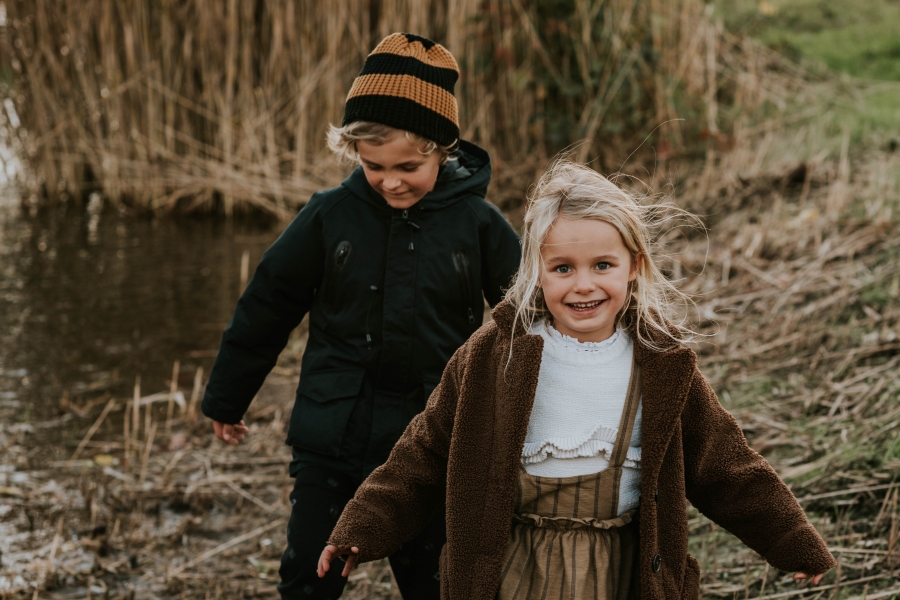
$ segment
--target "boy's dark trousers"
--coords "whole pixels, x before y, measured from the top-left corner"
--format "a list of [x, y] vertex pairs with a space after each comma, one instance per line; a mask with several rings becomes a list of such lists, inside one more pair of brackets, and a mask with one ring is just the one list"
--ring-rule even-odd
[[[336, 600], [341, 594], [347, 581], [341, 574], [344, 564], [339, 560], [334, 562], [326, 576], [320, 579], [316, 572], [319, 557], [344, 508], [368, 474], [385, 461], [402, 428], [387, 435], [376, 428], [385, 420], [376, 416], [377, 412], [393, 406], [388, 397], [373, 390], [372, 382], [367, 378], [355, 403], [343, 435], [340, 456], [329, 456], [294, 447], [290, 473], [295, 477], [295, 485], [290, 497], [292, 508], [287, 530], [287, 547], [282, 557], [278, 590], [284, 600]], [[444, 512], [442, 508], [418, 537], [407, 543], [390, 557], [390, 564], [401, 593], [406, 600], [440, 600], [439, 556], [446, 539]]]
[[[284, 600], [302, 599], [335, 600], [340, 596], [347, 581], [341, 574], [345, 563], [336, 560], [324, 578], [319, 579], [316, 569], [320, 555], [347, 502], [351, 499], [361, 481], [355, 481], [343, 474], [326, 468], [306, 467], [297, 474], [294, 489], [290, 496], [292, 510], [287, 529], [288, 545], [282, 557], [280, 572], [281, 582], [277, 588]], [[445, 539], [444, 514], [441, 510], [421, 534], [390, 557], [390, 563], [401, 593], [406, 600], [438, 600], [440, 596], [438, 558]]]

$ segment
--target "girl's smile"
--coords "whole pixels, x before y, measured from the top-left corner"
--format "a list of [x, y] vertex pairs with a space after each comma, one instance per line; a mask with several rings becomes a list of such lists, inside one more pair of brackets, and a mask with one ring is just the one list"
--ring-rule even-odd
[[552, 315], [555, 328], [562, 333], [583, 342], [595, 342], [605, 340], [614, 333], [617, 315], [628, 300], [629, 284], [636, 276], [636, 266], [617, 229], [608, 223], [593, 219], [572, 220], [559, 216], [550, 229], [542, 246], [543, 270], [541, 276], [541, 286], [547, 307]]

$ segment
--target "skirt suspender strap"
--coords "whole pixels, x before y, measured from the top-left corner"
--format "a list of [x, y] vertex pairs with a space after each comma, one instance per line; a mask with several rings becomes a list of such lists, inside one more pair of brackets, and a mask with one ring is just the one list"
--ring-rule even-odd
[[600, 473], [600, 489], [597, 491], [602, 493], [602, 502], [607, 508], [609, 516], [618, 516], [618, 504], [621, 478], [630, 443], [641, 396], [641, 374], [640, 367], [633, 358], [630, 380], [624, 408], [615, 443], [610, 459], [609, 467]]

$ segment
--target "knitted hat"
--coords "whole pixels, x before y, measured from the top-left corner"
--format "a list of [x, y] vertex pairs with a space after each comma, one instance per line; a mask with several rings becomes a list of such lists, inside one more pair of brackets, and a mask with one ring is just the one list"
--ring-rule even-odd
[[430, 40], [413, 34], [395, 33], [385, 38], [367, 58], [347, 97], [342, 126], [357, 121], [372, 121], [414, 133], [445, 146], [452, 146], [459, 139], [458, 109], [453, 90], [459, 75], [458, 63], [446, 48]]

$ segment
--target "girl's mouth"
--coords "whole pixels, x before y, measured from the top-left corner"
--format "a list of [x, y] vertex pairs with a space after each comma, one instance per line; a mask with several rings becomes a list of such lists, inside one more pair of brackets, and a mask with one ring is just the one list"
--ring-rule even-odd
[[600, 306], [606, 300], [597, 300], [592, 302], [570, 303], [566, 304], [569, 308], [577, 312], [588, 312]]

